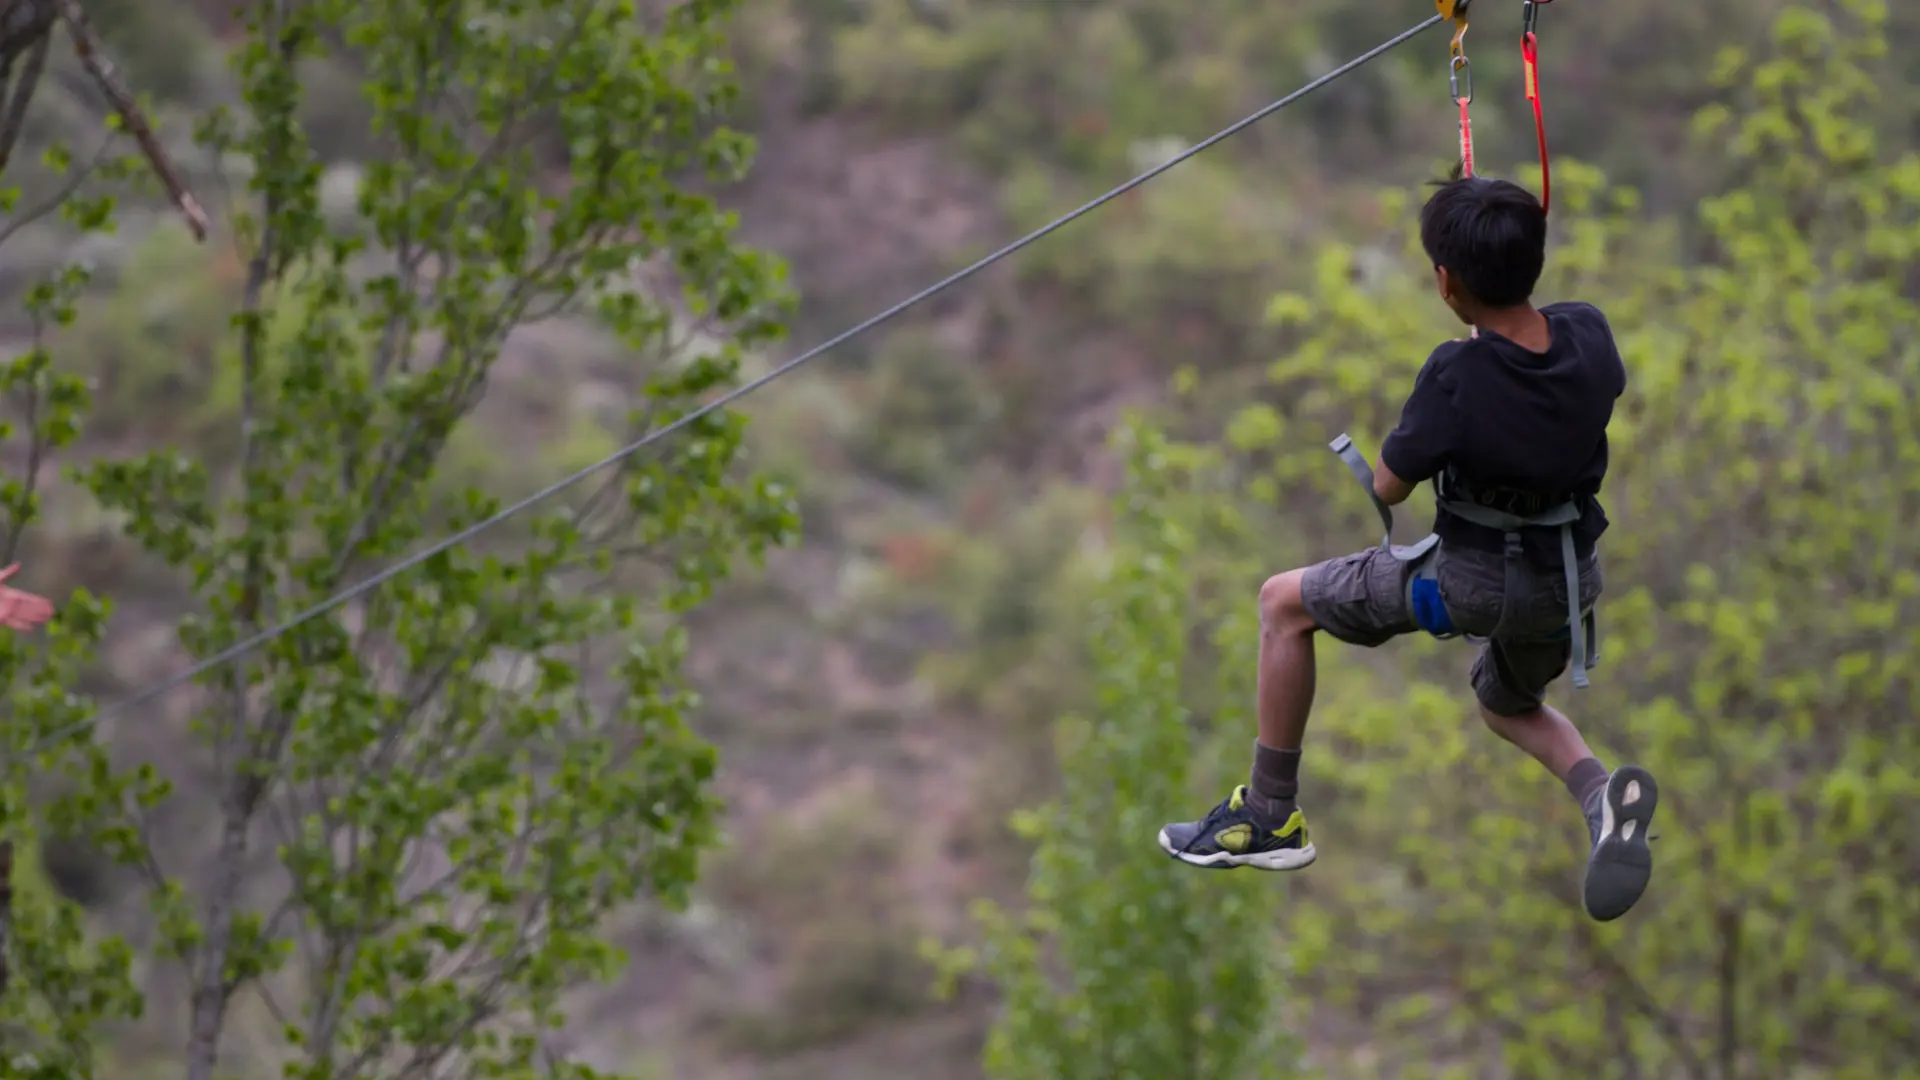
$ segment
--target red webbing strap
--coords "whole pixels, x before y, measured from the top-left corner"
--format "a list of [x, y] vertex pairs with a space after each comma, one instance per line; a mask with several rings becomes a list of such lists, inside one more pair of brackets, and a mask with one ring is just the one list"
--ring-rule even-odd
[[[1522, 45], [1526, 95], [1531, 105], [1535, 121], [1542, 186], [1541, 201], [1543, 211], [1550, 210], [1551, 187], [1548, 146], [1539, 86], [1537, 39], [1533, 31], [1529, 30], [1523, 34]], [[1463, 124], [1465, 114], [1463, 105]]]
[[1472, 178], [1475, 174], [1474, 150], [1470, 112], [1470, 98], [1461, 97], [1456, 99], [1459, 111], [1459, 141], [1463, 176]]

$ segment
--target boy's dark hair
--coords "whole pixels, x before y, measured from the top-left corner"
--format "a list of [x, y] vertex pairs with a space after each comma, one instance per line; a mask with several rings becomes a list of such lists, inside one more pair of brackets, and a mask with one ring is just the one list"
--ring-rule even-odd
[[1540, 202], [1524, 188], [1504, 180], [1468, 177], [1441, 182], [1422, 210], [1420, 220], [1422, 245], [1434, 265], [1446, 268], [1469, 295], [1490, 308], [1513, 307], [1529, 301], [1543, 269], [1547, 220]]

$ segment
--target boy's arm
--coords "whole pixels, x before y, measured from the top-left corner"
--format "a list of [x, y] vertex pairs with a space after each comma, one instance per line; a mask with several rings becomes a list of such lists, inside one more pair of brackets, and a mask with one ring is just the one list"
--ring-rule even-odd
[[1376, 496], [1387, 506], [1395, 506], [1405, 501], [1418, 485], [1402, 479], [1387, 466], [1384, 456], [1373, 468], [1373, 488]]

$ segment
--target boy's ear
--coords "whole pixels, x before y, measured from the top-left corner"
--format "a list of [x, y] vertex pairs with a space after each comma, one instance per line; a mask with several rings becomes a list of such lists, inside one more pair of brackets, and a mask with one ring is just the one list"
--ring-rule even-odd
[[1443, 300], [1451, 300], [1452, 284], [1450, 275], [1445, 267], [1437, 265], [1434, 268], [1437, 291]]

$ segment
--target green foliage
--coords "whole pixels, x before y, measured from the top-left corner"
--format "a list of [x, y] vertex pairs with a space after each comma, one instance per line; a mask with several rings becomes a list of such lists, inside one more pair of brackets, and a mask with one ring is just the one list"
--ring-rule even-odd
[[1076, 487], [1058, 485], [1033, 495], [1010, 487], [1005, 477], [984, 477], [969, 496], [979, 522], [1001, 521], [995, 532], [963, 526], [944, 538], [944, 559], [933, 585], [962, 647], [940, 651], [925, 659], [922, 670], [950, 703], [980, 713], [1013, 738], [1032, 743], [1064, 711], [1086, 698], [1088, 658], [1083, 616], [1094, 589], [1091, 572], [1080, 559], [1095, 531], [1096, 497]]
[[[987, 1], [779, 2], [762, 7], [745, 50], [770, 87], [806, 86], [811, 108], [876, 113], [915, 133], [947, 132], [997, 184], [1006, 210], [1022, 225], [1036, 225], [1230, 123], [1428, 14], [1418, 6], [1339, 0], [1313, 5], [1216, 5], [1203, 10], [1181, 0], [1137, 0], [1124, 5]], [[1270, 348], [1252, 314], [1261, 295], [1307, 284], [1298, 273], [1302, 250], [1335, 227], [1369, 228], [1365, 192], [1346, 183], [1351, 176], [1436, 176], [1454, 152], [1443, 33], [1434, 30], [1102, 212], [1101, 226], [1022, 256], [1021, 272], [1031, 283], [1063, 286], [1075, 312], [1116, 324], [1170, 361]], [[1724, 94], [1707, 77], [1714, 51], [1759, 40], [1785, 0], [1709, 0], [1683, 5], [1622, 0], [1544, 10], [1540, 27], [1554, 153], [1596, 161], [1647, 190], [1655, 205], [1683, 205], [1726, 179], [1720, 162], [1684, 153], [1686, 117]], [[1532, 117], [1520, 88], [1516, 10], [1478, 13], [1469, 44], [1482, 83], [1474, 114], [1481, 158], [1534, 182]], [[1883, 132], [1908, 131], [1920, 88], [1909, 72], [1889, 71], [1877, 120]], [[1910, 18], [1900, 40], [1915, 41]]]
[[[743, 1009], [737, 986], [726, 986], [720, 1003], [724, 1040], [768, 1058], [826, 1046], [914, 1015], [929, 1003], [929, 973], [917, 950], [919, 926], [899, 877], [903, 860], [912, 853], [892, 796], [868, 785], [835, 792], [816, 810], [790, 813], [742, 843], [737, 854], [710, 877], [718, 893], [781, 959], [786, 978], [770, 1007]], [[776, 851], [779, 858], [755, 857]]]
[[221, 269], [230, 266], [194, 243], [185, 230], [162, 227], [129, 247], [112, 269], [117, 287], [102, 297], [60, 338], [61, 351], [72, 358], [69, 365], [98, 388], [89, 434], [108, 441], [147, 436], [202, 452], [226, 450], [228, 429], [237, 403], [237, 380], [223, 378], [216, 356], [225, 336], [224, 322], [238, 283]]
[[834, 38], [833, 71], [851, 100], [883, 107], [920, 129], [959, 117], [962, 137], [991, 165], [1002, 167], [1030, 156], [1062, 164], [1077, 173], [1126, 167], [1135, 138], [1172, 134], [1196, 136], [1228, 122], [1223, 113], [1243, 103], [1274, 96], [1279, 83], [1303, 81], [1326, 20], [1280, 9], [1242, 8], [1228, 18], [1194, 18], [1191, 8], [1172, 0], [1154, 0], [1122, 7], [1006, 4], [987, 0], [967, 0], [935, 7], [899, 2], [866, 5], [861, 18], [844, 20]]
[[[1245, 171], [1224, 158], [1200, 157], [1121, 199], [1108, 210], [1107, 228], [1078, 236], [1076, 244], [1040, 245], [1020, 264], [1020, 273], [1030, 282], [1055, 286], [1107, 322], [1154, 343], [1183, 346], [1178, 355], [1237, 355], [1261, 329], [1245, 318], [1267, 294], [1297, 278], [1296, 249], [1327, 223], [1311, 219], [1281, 193], [1280, 178], [1249, 184]], [[1007, 186], [1006, 205], [1021, 227], [1039, 227], [1068, 207], [1047, 169], [1032, 166], [1019, 170]], [[1143, 171], [1186, 149], [1189, 140], [1174, 138], [1143, 142], [1129, 160], [1131, 171]]]
[[[1920, 435], [1908, 390], [1920, 376], [1920, 306], [1911, 298], [1909, 264], [1920, 238], [1920, 157], [1879, 141], [1870, 109], [1887, 57], [1883, 5], [1854, 1], [1842, 15], [1801, 7], [1783, 13], [1763, 59], [1731, 52], [1720, 62], [1731, 105], [1702, 113], [1701, 135], [1722, 147], [1742, 184], [1698, 208], [1712, 251], [1700, 267], [1676, 270], [1678, 224], [1645, 224], [1634, 196], [1586, 170], [1565, 168], [1544, 299], [1591, 299], [1610, 315], [1631, 380], [1612, 430], [1614, 463], [1604, 495], [1616, 526], [1604, 543], [1606, 661], [1591, 692], [1565, 702], [1604, 757], [1650, 765], [1667, 790], [1654, 887], [1622, 923], [1597, 927], [1580, 914], [1576, 893], [1584, 837], [1575, 808], [1535, 764], [1472, 728], [1462, 653], [1415, 641], [1378, 655], [1325, 649], [1310, 774], [1326, 854], [1314, 872], [1320, 902], [1294, 922], [1296, 955], [1323, 1001], [1366, 1010], [1385, 1070], [1401, 1076], [1913, 1077], [1920, 910], [1908, 881], [1920, 740], [1905, 704], [1920, 559], [1906, 524]], [[1209, 582], [1247, 582], [1271, 567], [1276, 501], [1320, 554], [1353, 547], [1373, 534], [1370, 510], [1322, 445], [1338, 429], [1378, 440], [1431, 343], [1453, 334], [1408, 236], [1404, 271], [1360, 272], [1352, 249], [1324, 250], [1316, 288], [1273, 305], [1302, 343], [1271, 371], [1271, 400], [1242, 408], [1196, 486], [1227, 484], [1240, 494], [1205, 532], [1217, 566], [1198, 582], [1235, 607], [1238, 639], [1250, 637], [1250, 596]], [[1253, 667], [1243, 659], [1226, 668], [1229, 698], [1251, 699]]]
[[883, 478], [919, 491], [951, 486], [955, 473], [978, 459], [1000, 411], [991, 381], [974, 358], [955, 355], [926, 335], [901, 335], [890, 341], [866, 387], [860, 411], [861, 423], [851, 439], [856, 461]]
[[[678, 673], [688, 643], [673, 617], [702, 602], [737, 563], [791, 537], [796, 520], [783, 488], [743, 472], [741, 419], [706, 416], [655, 457], [628, 463], [562, 506], [520, 520], [520, 542], [444, 553], [343, 610], [314, 619], [202, 680], [193, 729], [221, 764], [209, 875], [183, 877], [168, 853], [138, 850], [123, 801], [93, 796], [88, 820], [123, 823], [111, 838], [148, 874], [163, 951], [189, 971], [187, 1077], [213, 1076], [241, 994], [262, 994], [282, 1022], [243, 1064], [312, 1080], [444, 1070], [499, 1077], [592, 1074], [550, 1061], [564, 993], [618, 968], [602, 920], [641, 896], [680, 901], [714, 832], [713, 753], [684, 722], [695, 699]], [[496, 498], [441, 482], [508, 332], [543, 319], [588, 311], [637, 356], [660, 357], [685, 313], [730, 336], [627, 373], [635, 429], [672, 419], [736, 377], [740, 349], [773, 337], [787, 299], [777, 264], [736, 244], [731, 218], [682, 183], [736, 179], [752, 147], [721, 124], [735, 89], [717, 57], [729, 2], [687, 3], [649, 27], [626, 4], [576, 0], [474, 4], [328, 3], [254, 6], [234, 61], [243, 107], [202, 126], [208, 148], [252, 163], [235, 222], [246, 276], [224, 300], [227, 331], [202, 366], [231, 458], [160, 452], [88, 468], [83, 482], [143, 549], [186, 572], [203, 606], [180, 627], [183, 645], [203, 658], [307, 606], [425, 542], [438, 521], [460, 527], [496, 512]], [[319, 160], [301, 127], [303, 66], [332, 56], [365, 73], [364, 98], [390, 154], [367, 168], [354, 229], [331, 229], [321, 201]], [[271, 837], [288, 889], [268, 908], [244, 884], [259, 837]], [[549, 185], [535, 151], [555, 134], [574, 161], [571, 185]], [[642, 266], [677, 284], [667, 295], [642, 287]]]
[[1191, 806], [1182, 670], [1189, 621], [1187, 568], [1192, 557], [1192, 534], [1160, 509], [1182, 483], [1186, 456], [1138, 426], [1129, 429], [1130, 480], [1109, 577], [1091, 612], [1093, 652], [1098, 678], [1096, 719], [1064, 721], [1060, 729], [1063, 790], [1058, 801], [1024, 815], [1022, 830], [1038, 843], [1025, 911], [1015, 915], [986, 905], [986, 968], [1005, 1000], [985, 1054], [988, 1074], [1006, 1079], [1289, 1077], [1289, 1038], [1275, 1011], [1277, 943], [1271, 935], [1271, 895], [1252, 874], [1229, 878], [1174, 868], [1151, 842], [1170, 808]]
[[[149, 806], [163, 791], [148, 772], [117, 776], [101, 746], [73, 734], [89, 712], [89, 702], [74, 691], [106, 624], [107, 602], [81, 591], [66, 598], [42, 635], [0, 635], [0, 682], [7, 686], [8, 716], [0, 742], [0, 843], [10, 846], [15, 875], [10, 905], [0, 913], [0, 967], [7, 973], [0, 1000], [0, 1077], [63, 1080], [96, 1076], [102, 1026], [139, 1015], [143, 1000], [134, 983], [132, 951], [119, 939], [90, 935], [79, 908], [59, 898], [24, 867], [38, 851], [40, 817], [53, 832], [124, 845], [129, 832], [102, 810]], [[0, 438], [23, 464], [20, 476], [0, 480], [0, 564], [12, 563], [40, 512], [54, 457], [77, 440], [90, 397], [85, 380], [58, 370], [48, 340], [55, 328], [71, 323], [88, 274], [71, 266], [30, 288], [23, 307], [33, 336], [0, 370], [0, 396], [9, 411], [0, 425]], [[86, 232], [107, 227], [112, 201], [90, 196], [61, 208], [72, 224]], [[42, 782], [49, 774], [71, 777], [75, 783], [49, 799]]]

